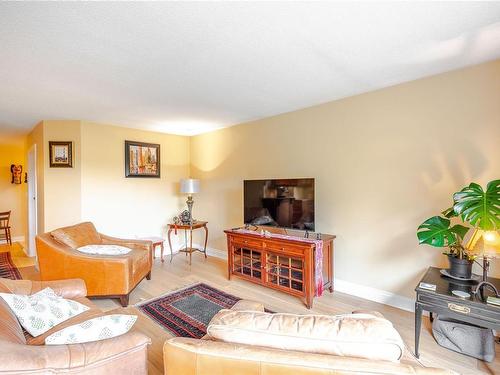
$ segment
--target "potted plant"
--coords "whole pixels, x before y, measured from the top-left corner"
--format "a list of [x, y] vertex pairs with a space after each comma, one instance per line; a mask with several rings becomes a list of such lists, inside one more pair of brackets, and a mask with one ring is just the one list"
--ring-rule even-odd
[[[486, 191], [478, 183], [472, 183], [458, 192], [453, 194], [453, 206], [437, 216], [432, 217], [423, 222], [417, 229], [417, 236], [420, 244], [425, 244], [437, 247], [445, 247], [449, 249], [442, 253], [448, 256], [450, 267], [448, 271], [452, 276], [465, 279], [470, 279], [472, 275], [472, 265], [475, 259], [475, 255], [470, 253], [464, 244], [464, 238], [471, 228], [488, 231], [500, 229], [500, 180], [493, 180], [487, 184]], [[470, 226], [459, 224], [452, 224], [452, 218], [459, 218], [463, 224], [469, 224]]]

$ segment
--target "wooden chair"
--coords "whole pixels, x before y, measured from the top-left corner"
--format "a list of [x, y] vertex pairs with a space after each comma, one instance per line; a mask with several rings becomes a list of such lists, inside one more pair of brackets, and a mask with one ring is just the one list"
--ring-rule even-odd
[[11, 211], [6, 211], [8, 212], [0, 212], [0, 232], [3, 231], [6, 242], [10, 245], [12, 245], [11, 231], [10, 230], [11, 228], [9, 223], [10, 221], [10, 217]]

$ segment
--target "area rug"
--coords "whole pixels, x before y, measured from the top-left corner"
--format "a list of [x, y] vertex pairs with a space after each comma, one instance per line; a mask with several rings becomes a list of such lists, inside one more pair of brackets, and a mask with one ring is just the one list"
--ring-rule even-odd
[[14, 264], [12, 260], [10, 252], [0, 252], [0, 277], [15, 280], [23, 279], [18, 269]]
[[139, 303], [137, 306], [140, 310], [154, 321], [177, 337], [183, 337], [202, 338], [206, 333], [207, 325], [215, 314], [222, 309], [230, 309], [240, 298], [224, 292], [208, 285], [203, 283], [199, 283], [180, 290], [175, 291], [149, 301]]

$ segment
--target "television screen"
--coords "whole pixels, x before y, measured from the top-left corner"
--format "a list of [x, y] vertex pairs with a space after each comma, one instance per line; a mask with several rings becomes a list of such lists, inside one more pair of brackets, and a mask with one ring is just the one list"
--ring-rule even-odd
[[305, 179], [283, 179], [261, 180], [244, 180], [244, 223], [252, 225], [284, 227], [311, 231], [315, 231], [314, 210], [314, 178], [307, 178]]

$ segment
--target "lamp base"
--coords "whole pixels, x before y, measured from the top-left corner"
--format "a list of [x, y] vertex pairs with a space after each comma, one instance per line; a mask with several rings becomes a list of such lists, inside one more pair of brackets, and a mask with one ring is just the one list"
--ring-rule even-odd
[[192, 211], [192, 209], [194, 202], [192, 195], [189, 195], [187, 199], [186, 203], [188, 207], [189, 215], [189, 221], [191, 225], [193, 224]]

